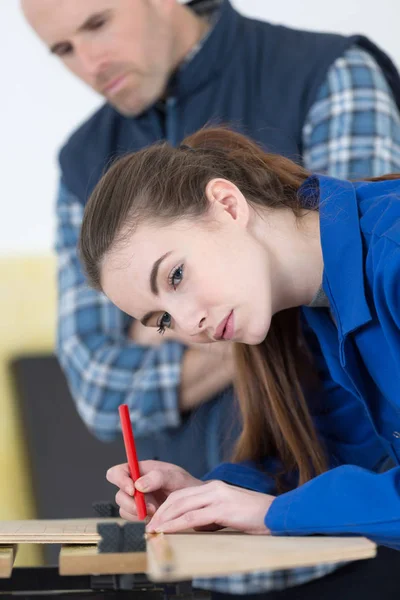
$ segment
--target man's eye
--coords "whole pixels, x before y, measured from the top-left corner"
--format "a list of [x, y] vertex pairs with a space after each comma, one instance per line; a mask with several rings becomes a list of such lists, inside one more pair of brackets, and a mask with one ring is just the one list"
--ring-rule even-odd
[[171, 316], [166, 311], [162, 316], [158, 324], [158, 331], [161, 335], [164, 333], [166, 328], [170, 328], [171, 324]]
[[55, 52], [56, 55], [61, 58], [67, 56], [72, 53], [73, 49], [71, 44], [62, 44], [64, 45], [60, 45]]
[[105, 24], [105, 20], [103, 19], [99, 19], [91, 22], [88, 28], [91, 30], [95, 30], [100, 28]]

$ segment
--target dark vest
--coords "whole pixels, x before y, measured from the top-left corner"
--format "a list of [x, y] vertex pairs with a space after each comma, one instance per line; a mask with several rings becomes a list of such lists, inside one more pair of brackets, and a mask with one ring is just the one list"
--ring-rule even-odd
[[[268, 150], [301, 160], [302, 148], [302, 130], [307, 114], [331, 64], [351, 46], [356, 44], [370, 52], [380, 65], [392, 89], [397, 102], [400, 98], [400, 81], [396, 70], [388, 57], [366, 38], [360, 36], [344, 37], [336, 35], [298, 31], [242, 17], [232, 7], [228, 0], [223, 1], [219, 19], [199, 52], [173, 76], [169, 84], [168, 98], [163, 107], [159, 104], [135, 118], [123, 117], [107, 103], [75, 132], [61, 150], [60, 159], [63, 182], [84, 204], [111, 159], [127, 152], [134, 151], [163, 138], [176, 146], [185, 137], [207, 124], [227, 124], [257, 140]], [[238, 433], [238, 421], [232, 417], [232, 394], [228, 392], [223, 396], [202, 405], [194, 414], [186, 418], [182, 427], [163, 431], [154, 436], [136, 440], [140, 458], [150, 458], [155, 455], [163, 460], [179, 464], [198, 476], [215, 466], [224, 456], [224, 440], [228, 449]], [[226, 442], [224, 430], [229, 434]]]
[[84, 204], [111, 158], [124, 153], [137, 150], [162, 138], [176, 145], [187, 135], [208, 124], [225, 123], [251, 136], [269, 150], [299, 160], [302, 153], [302, 130], [307, 114], [331, 64], [350, 47], [355, 44], [369, 52], [379, 63], [393, 91], [395, 99], [400, 105], [400, 80], [394, 65], [386, 55], [364, 36], [347, 37], [294, 30], [243, 17], [234, 10], [229, 1], [222, 2], [220, 18], [200, 51], [174, 75], [170, 82], [168, 99], [163, 110], [153, 106], [135, 119], [124, 117], [108, 104], [104, 105], [72, 135], [60, 152], [60, 160], [63, 182]]

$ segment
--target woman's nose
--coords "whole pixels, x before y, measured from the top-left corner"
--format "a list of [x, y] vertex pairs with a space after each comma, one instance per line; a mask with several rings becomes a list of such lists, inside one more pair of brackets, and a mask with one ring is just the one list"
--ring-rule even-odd
[[205, 314], [200, 314], [197, 310], [197, 313], [188, 314], [183, 317], [181, 325], [186, 334], [190, 336], [195, 336], [202, 332], [205, 329], [207, 320]]

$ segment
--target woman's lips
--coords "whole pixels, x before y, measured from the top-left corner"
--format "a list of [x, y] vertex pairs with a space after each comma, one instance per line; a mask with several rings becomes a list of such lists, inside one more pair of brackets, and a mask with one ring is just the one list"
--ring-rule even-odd
[[219, 325], [216, 330], [214, 338], [217, 340], [229, 340], [233, 338], [234, 334], [234, 314], [232, 310]]

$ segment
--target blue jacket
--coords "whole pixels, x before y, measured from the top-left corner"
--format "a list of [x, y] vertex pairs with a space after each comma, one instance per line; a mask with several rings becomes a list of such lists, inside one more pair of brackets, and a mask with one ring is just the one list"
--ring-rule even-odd
[[[381, 473], [377, 473], [386, 455], [390, 456], [396, 465], [400, 464], [400, 180], [353, 183], [316, 175], [307, 180], [299, 192], [305, 202], [319, 200], [321, 239], [324, 262], [323, 288], [329, 300], [333, 319], [326, 308], [303, 308], [305, 318], [317, 338], [320, 350], [319, 368], [324, 390], [321, 413], [314, 416], [316, 424], [329, 452], [332, 469], [305, 484], [276, 498], [266, 516], [265, 525], [276, 535], [337, 534], [357, 534], [364, 535], [382, 544], [400, 548], [400, 465]], [[235, 465], [223, 464], [208, 475], [207, 479], [216, 478], [255, 490], [273, 493], [272, 480], [249, 463]], [[267, 459], [265, 467], [274, 468]]]

